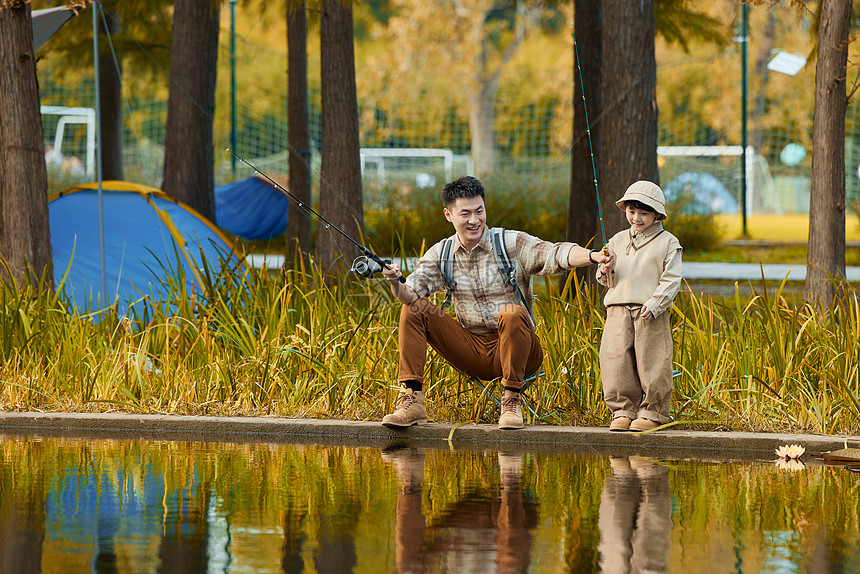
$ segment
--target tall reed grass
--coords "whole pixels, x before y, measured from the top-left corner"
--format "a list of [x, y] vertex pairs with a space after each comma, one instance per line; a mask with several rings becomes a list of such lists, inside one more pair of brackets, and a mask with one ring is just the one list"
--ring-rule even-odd
[[[52, 291], [45, 276], [35, 285], [6, 281], [0, 287], [0, 409], [13, 410], [115, 411], [190, 414], [314, 417], [377, 420], [391, 409], [397, 394], [397, 321], [400, 307], [381, 280], [360, 281], [350, 276], [326, 284], [314, 269], [299, 269], [280, 274], [250, 269], [239, 275], [198, 273], [193, 293], [185, 291], [183, 277], [165, 279], [166, 301], [151, 301], [133, 316], [118, 317], [115, 306], [85, 314], [72, 312], [63, 295]], [[772, 296], [763, 284], [761, 290], [726, 302], [684, 288], [672, 311], [676, 367], [683, 374], [675, 380], [671, 418], [693, 428], [852, 434], [860, 425], [860, 306], [855, 289], [846, 289], [832, 313], [820, 314], [810, 305], [788, 303], [780, 286]], [[601, 425], [609, 419], [602, 397], [598, 355], [605, 314], [593, 287], [575, 284], [573, 275], [561, 289], [550, 278], [536, 285], [538, 329], [545, 353], [545, 376], [527, 392], [532, 424]], [[492, 399], [431, 352], [425, 378], [431, 418], [438, 421], [495, 421], [496, 414]]]

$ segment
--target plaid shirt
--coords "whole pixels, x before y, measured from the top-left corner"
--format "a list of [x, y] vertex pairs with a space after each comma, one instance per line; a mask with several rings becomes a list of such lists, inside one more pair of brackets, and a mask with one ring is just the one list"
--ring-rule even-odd
[[[458, 320], [465, 329], [477, 334], [498, 332], [498, 313], [505, 304], [519, 304], [513, 286], [505, 285], [492, 250], [489, 227], [477, 246], [470, 252], [460, 243], [456, 233], [453, 237], [453, 276], [457, 285], [453, 292], [452, 299]], [[532, 299], [531, 275], [555, 275], [569, 269], [568, 258], [570, 250], [576, 244], [566, 242], [550, 243], [520, 231], [505, 230], [505, 241], [509, 256], [516, 265], [518, 282], [531, 312]], [[422, 299], [445, 288], [440, 262], [441, 241], [429, 249], [419, 260], [406, 282]]]

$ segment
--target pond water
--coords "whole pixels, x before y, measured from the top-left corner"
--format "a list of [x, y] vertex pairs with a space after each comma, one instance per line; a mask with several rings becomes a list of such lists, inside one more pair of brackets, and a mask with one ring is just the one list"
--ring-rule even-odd
[[777, 465], [773, 460], [727, 461], [620, 456], [416, 448], [107, 440], [0, 435], [0, 573], [153, 572], [305, 572], [310, 573], [467, 572], [860, 572], [860, 474], [843, 467], [814, 464]]

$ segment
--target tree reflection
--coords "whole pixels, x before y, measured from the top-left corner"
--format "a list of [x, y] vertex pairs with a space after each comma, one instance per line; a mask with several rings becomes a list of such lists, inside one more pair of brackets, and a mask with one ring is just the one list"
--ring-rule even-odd
[[0, 451], [0, 574], [25, 574], [41, 572], [41, 558], [46, 529], [45, 499], [46, 495], [41, 444], [32, 447], [22, 440], [3, 441]]

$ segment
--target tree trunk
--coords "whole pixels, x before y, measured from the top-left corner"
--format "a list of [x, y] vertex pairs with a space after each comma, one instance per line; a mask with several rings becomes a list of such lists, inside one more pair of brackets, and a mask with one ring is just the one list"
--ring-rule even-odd
[[[585, 245], [591, 240], [591, 248], [600, 248], [604, 241], [601, 231], [598, 207], [598, 191], [595, 187], [595, 180], [599, 181], [599, 125], [594, 122], [601, 109], [600, 87], [601, 43], [601, 0], [576, 0], [574, 34], [576, 42], [573, 66], [574, 85], [573, 90], [574, 117], [573, 122], [573, 142], [571, 150], [571, 172], [566, 240]], [[596, 284], [593, 267], [576, 268], [578, 279]], [[595, 155], [592, 160], [592, 146]], [[588, 133], [590, 128], [590, 143]]]
[[0, 255], [8, 263], [13, 279], [22, 279], [29, 265], [36, 274], [47, 273], [50, 278], [53, 272], [47, 197], [47, 176], [35, 58], [33, 54], [32, 22], [29, 2], [19, 0], [4, 3], [0, 9], [0, 114]]
[[470, 95], [470, 118], [471, 146], [474, 169], [476, 176], [485, 177], [492, 174], [496, 167], [496, 153], [494, 139], [494, 104], [496, 92], [496, 87], [495, 83], [480, 82], [478, 92]]
[[605, 114], [600, 121], [601, 203], [607, 238], [627, 226], [623, 212], [616, 207], [614, 203], [635, 180], [647, 180], [660, 184], [657, 163], [657, 114], [654, 9], [653, 0], [634, 2], [627, 0], [604, 0], [603, 7], [601, 90], [601, 114]]
[[[100, 49], [99, 62], [99, 80], [101, 115], [102, 173], [105, 180], [124, 180], [123, 157], [123, 114], [122, 105], [121, 62], [119, 53], [116, 61], [105, 36], [99, 40]], [[118, 21], [119, 17], [116, 13], [106, 12], [105, 17], [108, 24], [108, 33], [113, 37], [120, 29]], [[100, 34], [104, 35], [104, 23], [100, 21]]]
[[769, 76], [769, 70], [767, 66], [772, 56], [772, 52], [775, 40], [776, 26], [776, 11], [772, 9], [766, 9], [766, 23], [760, 35], [758, 53], [754, 66], [753, 74], [760, 79], [760, 85], [753, 99], [753, 104], [750, 114], [750, 121], [752, 128], [750, 135], [750, 143], [755, 153], [762, 154], [763, 140], [764, 131], [761, 122], [767, 110], [766, 102], [766, 92]]
[[[311, 155], [309, 133], [308, 89], [307, 68], [307, 25], [305, 4], [287, 5], [288, 67], [288, 132], [289, 162], [289, 181], [290, 191], [306, 205], [311, 205]], [[290, 201], [287, 234], [287, 261], [295, 266], [298, 261], [292, 261], [292, 257], [299, 251], [303, 254], [310, 253], [311, 221], [310, 213], [297, 205], [295, 201]]]
[[[322, 131], [320, 193], [319, 211], [325, 218], [355, 239], [360, 238], [363, 228], [363, 211], [358, 128], [358, 119], [354, 59], [352, 6], [339, 0], [323, 0], [321, 19], [321, 79]], [[316, 245], [316, 258], [323, 270], [330, 273], [345, 269], [350, 265], [357, 252], [353, 244], [332, 228], [319, 224]]]
[[163, 190], [174, 198], [185, 202], [211, 221], [214, 221], [214, 155], [213, 132], [214, 100], [216, 81], [220, 1], [175, 0], [171, 53], [170, 80], [165, 145]]
[[818, 34], [813, 131], [812, 172], [806, 289], [806, 297], [820, 309], [825, 311], [832, 307], [837, 280], [845, 277], [845, 175], [845, 119], [847, 107], [846, 79], [849, 29], [852, 0], [823, 0]]

